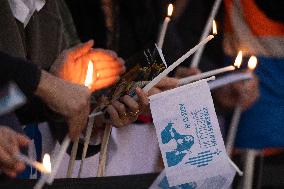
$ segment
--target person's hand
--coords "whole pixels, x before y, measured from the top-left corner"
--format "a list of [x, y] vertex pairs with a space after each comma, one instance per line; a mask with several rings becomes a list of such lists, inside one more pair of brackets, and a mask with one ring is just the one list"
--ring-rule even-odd
[[123, 60], [116, 55], [113, 51], [101, 49], [92, 49], [93, 41], [91, 41], [78, 45], [70, 49], [63, 51], [52, 66], [50, 70], [53, 74], [63, 79], [71, 82], [77, 84], [84, 85], [85, 83], [87, 73], [88, 65], [91, 59], [93, 66], [93, 70], [92, 79], [93, 77], [92, 85], [88, 87], [93, 91], [101, 89], [109, 86], [113, 84], [119, 80], [119, 76], [123, 73], [125, 69]]
[[115, 52], [110, 50], [100, 49], [91, 49], [87, 56], [90, 61], [91, 59], [94, 64], [93, 82], [90, 88], [93, 91], [102, 89], [110, 86], [117, 82], [120, 78], [120, 75], [125, 72], [124, 62], [122, 58], [119, 58]]
[[79, 136], [86, 125], [90, 109], [90, 100], [91, 94], [90, 90], [86, 87], [81, 85], [73, 84], [51, 75], [44, 71], [42, 71], [40, 82], [35, 93], [35, 95], [39, 96], [52, 110], [64, 116], [65, 117], [69, 127], [69, 135], [72, 140]]
[[177, 68], [175, 73], [175, 77], [180, 79], [181, 78], [182, 78], [198, 74], [202, 73], [201, 72], [198, 68], [189, 68], [181, 66], [180, 66], [178, 67]]
[[151, 96], [167, 90], [172, 89], [178, 86], [178, 79], [169, 77], [166, 77], [162, 79], [159, 83], [149, 90], [148, 95], [149, 96]]
[[219, 104], [220, 104], [222, 108], [227, 109], [232, 109], [238, 104], [240, 105], [243, 110], [245, 110], [252, 106], [254, 102], [258, 99], [259, 95], [258, 79], [254, 75], [254, 78], [250, 80], [246, 81], [243, 82], [243, 81], [225, 86], [219, 89], [214, 92], [214, 96], [218, 103]]
[[4, 126], [0, 126], [0, 171], [4, 172], [6, 174], [11, 177], [16, 177], [17, 173], [21, 172], [25, 169], [25, 165], [21, 162], [15, 159], [15, 154], [16, 156], [19, 152], [20, 147], [28, 146], [29, 142], [30, 142], [28, 138], [23, 135], [19, 134], [8, 128]]
[[149, 110], [149, 101], [147, 96], [148, 95], [144, 93], [142, 89], [138, 88], [136, 88], [136, 93], [138, 98], [138, 102], [133, 98], [127, 95], [126, 95], [122, 97], [118, 100], [113, 101], [110, 105], [108, 105], [106, 110], [109, 115], [110, 119], [112, 125], [119, 128], [130, 124], [137, 120], [139, 114], [144, 113], [148, 108]]

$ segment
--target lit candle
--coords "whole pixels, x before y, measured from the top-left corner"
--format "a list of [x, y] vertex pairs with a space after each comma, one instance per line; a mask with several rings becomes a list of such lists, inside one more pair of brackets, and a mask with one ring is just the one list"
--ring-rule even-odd
[[42, 163], [46, 170], [50, 173], [51, 173], [51, 166], [50, 155], [46, 153], [45, 155], [44, 153], [43, 162]]
[[213, 20], [212, 31], [213, 35], [217, 35], [217, 25], [215, 20]]
[[236, 58], [233, 66], [229, 66], [222, 68], [213, 70], [196, 75], [187, 77], [180, 79], [178, 85], [184, 85], [197, 80], [204, 79], [204, 78], [219, 74], [224, 73], [226, 72], [235, 70], [236, 67], [239, 68], [241, 64], [242, 60], [242, 51], [240, 51], [237, 56]]
[[[48, 178], [49, 175], [47, 174], [43, 174], [34, 187], [34, 189], [42, 189], [42, 187], [43, 187], [45, 183]], [[49, 154], [45, 154], [43, 160], [43, 166], [48, 170], [49, 170], [50, 173], [51, 171], [51, 165], [50, 158]]]
[[176, 61], [171, 65], [167, 68], [161, 73], [153, 79], [150, 83], [146, 85], [143, 89], [144, 92], [147, 92], [153, 87], [160, 82], [163, 78], [167, 76], [167, 74], [171, 72], [173, 70], [185, 60], [189, 57], [195, 52], [202, 47], [207, 43], [215, 37], [212, 34], [205, 39], [203, 40], [193, 48], [191, 49], [185, 54]]
[[[233, 114], [232, 119], [230, 124], [228, 133], [227, 137], [226, 150], [228, 155], [231, 157], [234, 146], [235, 139], [237, 132], [240, 119], [242, 111], [241, 105], [239, 104], [238, 104], [235, 109]], [[248, 68], [247, 72], [252, 74], [257, 65], [257, 59], [255, 56], [251, 56], [248, 62]], [[244, 84], [246, 84], [245, 82]]]
[[85, 80], [84, 85], [90, 89], [92, 85], [93, 81], [93, 76], [94, 68], [93, 63], [91, 60], [88, 62], [88, 66]]
[[161, 29], [158, 42], [158, 46], [161, 50], [162, 49], [164, 41], [164, 40], [166, 33], [168, 25], [169, 22], [171, 21], [170, 16], [172, 15], [173, 11], [173, 5], [171, 4], [169, 4], [167, 12], [167, 14], [166, 18], [165, 18], [163, 23]]
[[[206, 36], [208, 36], [210, 32], [211, 27], [213, 22], [212, 21], [215, 17], [221, 4], [222, 0], [215, 0], [215, 1], [212, 8], [211, 12], [209, 16], [206, 24], [204, 29], [200, 40], [202, 40], [206, 38]], [[197, 68], [202, 54], [204, 49], [204, 46], [197, 51], [192, 60], [191, 67]]]
[[45, 165], [34, 160], [32, 160], [26, 156], [20, 153], [16, 155], [15, 154], [15, 158], [19, 161], [21, 161], [33, 167], [42, 173], [46, 174], [50, 174], [51, 170], [51, 169], [48, 168], [50, 167], [45, 167]]
[[[69, 162], [66, 176], [67, 178], [71, 178], [74, 167], [77, 154], [79, 141], [79, 138], [77, 138], [74, 142], [72, 148]], [[94, 69], [93, 62], [90, 60], [89, 60], [84, 85], [90, 89], [91, 89], [93, 83], [93, 79]], [[87, 145], [88, 147], [89, 144], [90, 137], [87, 136], [91, 135], [91, 131], [92, 133], [93, 123], [91, 126], [89, 123], [94, 121], [93, 120], [91, 120], [95, 118], [89, 118], [87, 129], [86, 134], [86, 138], [84, 138], [89, 140], [85, 140], [84, 146], [84, 149], [87, 148], [85, 145]]]
[[63, 141], [60, 148], [59, 152], [54, 160], [52, 164], [52, 169], [51, 173], [48, 178], [47, 181], [48, 184], [52, 184], [57, 173], [64, 156], [64, 154], [65, 154], [68, 147], [71, 141], [69, 137], [67, 136], [66, 136]]

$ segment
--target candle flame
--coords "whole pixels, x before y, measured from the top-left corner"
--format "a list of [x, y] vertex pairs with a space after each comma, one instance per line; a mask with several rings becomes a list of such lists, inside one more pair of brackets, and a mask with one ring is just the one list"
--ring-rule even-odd
[[234, 66], [238, 68], [240, 68], [242, 61], [242, 51], [239, 51], [234, 63]]
[[168, 6], [167, 15], [170, 17], [172, 15], [173, 11], [173, 4], [169, 4]]
[[85, 81], [84, 85], [89, 88], [91, 87], [93, 80], [93, 62], [90, 60], [88, 64], [87, 72]]
[[51, 171], [51, 166], [50, 155], [48, 154], [44, 154], [43, 161], [43, 165], [48, 172], [50, 173]]
[[248, 68], [252, 71], [256, 68], [257, 64], [257, 58], [255, 56], [251, 56], [248, 62]]
[[213, 20], [213, 26], [212, 24], [213, 30], [212, 28], [213, 32], [213, 35], [216, 35], [217, 33], [217, 25], [215, 20]]

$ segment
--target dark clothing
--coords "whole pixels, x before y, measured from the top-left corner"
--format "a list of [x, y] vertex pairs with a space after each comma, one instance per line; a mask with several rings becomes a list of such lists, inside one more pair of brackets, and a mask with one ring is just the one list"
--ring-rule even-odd
[[[136, 1], [128, 0], [110, 1], [110, 7], [115, 6], [115, 13], [112, 13], [117, 16], [113, 18], [105, 18], [107, 17], [102, 5], [103, 0], [96, 1], [90, 0], [86, 0], [82, 1], [78, 0], [64, 0], [69, 7], [73, 17], [79, 37], [83, 41], [89, 40], [91, 38], [95, 40], [95, 47], [108, 48], [115, 50], [121, 58], [127, 59], [145, 48], [148, 44], [156, 42], [158, 31], [159, 33], [159, 27], [163, 20], [162, 12], [163, 8], [162, 4], [160, 0], [148, 0]], [[108, 44], [109, 39], [107, 34], [111, 29], [106, 26], [106, 19], [111, 19], [115, 28], [113, 32], [116, 38], [114, 43], [111, 47]], [[166, 11], [166, 6], [163, 7]]]
[[25, 95], [30, 96], [31, 96], [36, 89], [38, 85], [40, 80], [41, 72], [36, 65], [24, 60], [19, 58], [15, 58], [8, 55], [0, 52], [0, 86], [11, 80], [15, 82], [24, 93]]

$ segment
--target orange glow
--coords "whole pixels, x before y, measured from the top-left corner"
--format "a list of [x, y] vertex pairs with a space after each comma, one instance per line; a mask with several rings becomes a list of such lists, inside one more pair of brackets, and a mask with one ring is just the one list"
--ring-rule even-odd
[[252, 71], [256, 68], [257, 64], [257, 58], [255, 56], [251, 56], [248, 62], [248, 68]]
[[217, 34], [217, 27], [216, 22], [217, 21], [213, 20], [213, 26], [212, 24], [213, 29], [212, 27], [213, 35], [215, 35]]
[[84, 85], [89, 88], [91, 88], [91, 86], [93, 82], [93, 68], [94, 70], [93, 66], [93, 62], [90, 60], [88, 64], [87, 72], [85, 81]]
[[239, 51], [239, 52], [235, 60], [234, 65], [235, 67], [240, 68], [240, 67], [242, 63], [242, 51]]
[[173, 11], [173, 4], [169, 4], [168, 6], [167, 15], [170, 17], [172, 15]]
[[44, 154], [43, 161], [43, 165], [48, 172], [50, 173], [51, 171], [51, 166], [50, 155], [48, 154]]

